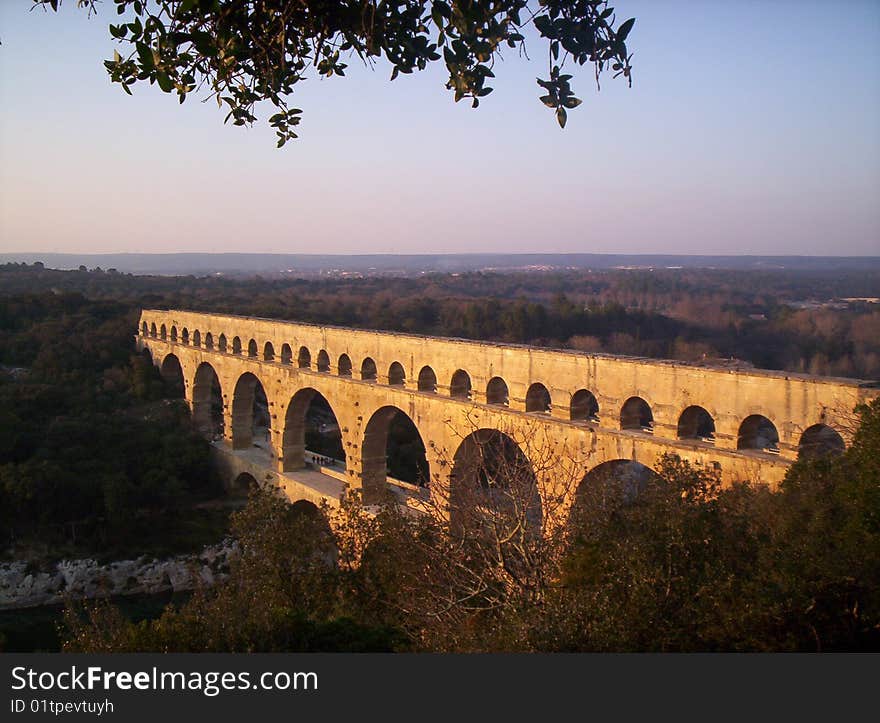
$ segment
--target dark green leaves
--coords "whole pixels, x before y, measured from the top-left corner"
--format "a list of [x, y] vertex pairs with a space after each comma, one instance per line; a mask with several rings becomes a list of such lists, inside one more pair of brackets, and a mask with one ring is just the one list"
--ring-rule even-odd
[[569, 82], [572, 76], [565, 74], [560, 74], [559, 66], [552, 66], [550, 80], [537, 79], [538, 85], [547, 90], [547, 94], [540, 97], [541, 102], [548, 107], [555, 110], [557, 121], [562, 129], [567, 121], [567, 114], [566, 109], [572, 109], [580, 105], [582, 101], [572, 95]]
[[277, 147], [280, 148], [284, 146], [288, 140], [298, 138], [297, 134], [291, 130], [300, 123], [302, 111], [296, 107], [292, 109], [286, 109], [270, 117], [269, 124], [276, 130], [276, 134], [278, 138]]
[[213, 57], [217, 55], [218, 49], [211, 34], [200, 30], [196, 30], [191, 33], [190, 39], [197, 52], [207, 57]]
[[549, 16], [545, 15], [541, 15], [534, 18], [533, 22], [536, 29], [540, 32], [542, 36], [551, 39], [555, 37], [554, 25]]
[[564, 107], [560, 105], [557, 109], [556, 113], [556, 117], [559, 124], [561, 128], [564, 128], [567, 120], [567, 115], [566, 111]]
[[[299, 112], [288, 111], [287, 99], [310, 70], [321, 77], [345, 76], [346, 58], [355, 55], [368, 62], [384, 56], [391, 67], [391, 79], [425, 69], [429, 63], [443, 61], [449, 74], [446, 84], [456, 102], [468, 97], [474, 107], [493, 90], [487, 83], [503, 47], [524, 50], [523, 20], [531, 22], [547, 45], [551, 69], [550, 80], [538, 81], [544, 91], [539, 100], [554, 111], [560, 127], [566, 124], [568, 111], [580, 105], [560, 67], [572, 62], [577, 66], [592, 64], [597, 79], [607, 68], [631, 81], [630, 59], [625, 44], [635, 20], [626, 20], [614, 31], [614, 12], [605, 0], [531, 0], [467, 0], [342, 0], [315, 3], [298, 0], [112, 0], [123, 22], [110, 26], [111, 37], [129, 49], [105, 64], [113, 82], [119, 83], [128, 94], [137, 82], [156, 83], [164, 93], [177, 92], [180, 102], [198, 87], [229, 108], [226, 118], [238, 126], [255, 123], [255, 106], [266, 100], [278, 110], [269, 120], [279, 137], [279, 147], [297, 135], [291, 130], [300, 122]], [[57, 10], [58, 0], [32, 0]], [[85, 0], [77, 4], [93, 10], [94, 0]]]
[[635, 18], [632, 18], [622, 23], [617, 32], [617, 40], [620, 42], [624, 42], [629, 34], [635, 22]]
[[172, 91], [174, 88], [174, 84], [167, 74], [163, 72], [157, 72], [156, 77], [156, 81], [162, 91], [167, 93]]
[[136, 51], [142, 67], [145, 70], [153, 69], [155, 66], [153, 54], [149, 46], [145, 43], [140, 42], [136, 44]]

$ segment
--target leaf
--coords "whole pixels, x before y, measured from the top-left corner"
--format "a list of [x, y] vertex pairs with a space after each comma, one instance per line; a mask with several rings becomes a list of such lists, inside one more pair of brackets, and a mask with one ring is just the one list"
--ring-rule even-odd
[[165, 73], [160, 71], [156, 75], [156, 80], [160, 88], [164, 92], [169, 92], [174, 89], [174, 84], [171, 78]]
[[445, 2], [441, 0], [437, 0], [432, 4], [433, 11], [445, 18], [451, 18], [451, 9], [449, 5]]
[[635, 22], [635, 18], [631, 18], [626, 21], [618, 28], [617, 35], [617, 39], [621, 42], [625, 41]]
[[571, 109], [575, 108], [581, 104], [582, 100], [572, 96], [565, 99], [564, 104], [565, 108]]
[[548, 15], [541, 15], [534, 18], [533, 23], [536, 29], [545, 37], [552, 38], [554, 34], [553, 29], [553, 24]]
[[561, 128], [565, 127], [567, 119], [567, 114], [565, 108], [561, 106], [557, 107], [556, 117], [558, 122]]
[[153, 55], [152, 51], [146, 43], [138, 42], [136, 45], [136, 50], [142, 66], [146, 69], [151, 69], [154, 67], [153, 60]]
[[201, 54], [207, 56], [213, 56], [217, 54], [217, 48], [212, 37], [209, 33], [202, 31], [194, 31], [191, 35], [191, 40], [197, 51]]

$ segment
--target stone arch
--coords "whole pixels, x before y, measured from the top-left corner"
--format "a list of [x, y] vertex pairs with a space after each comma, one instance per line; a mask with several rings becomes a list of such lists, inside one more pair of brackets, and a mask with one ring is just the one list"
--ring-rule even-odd
[[154, 338], [156, 338], [158, 333], [157, 328], [155, 323], [152, 323], [150, 327], [150, 336]]
[[246, 497], [250, 494], [251, 490], [257, 489], [259, 485], [255, 477], [247, 472], [242, 472], [236, 476], [232, 483], [230, 491], [231, 496], [236, 497]]
[[290, 504], [289, 511], [294, 515], [315, 518], [324, 516], [319, 507], [309, 500], [301, 499]]
[[533, 531], [540, 530], [542, 515], [542, 503], [533, 467], [519, 444], [509, 435], [499, 430], [485, 428], [476, 430], [463, 439], [454, 454], [450, 482], [450, 522], [458, 532], [477, 530], [486, 525], [502, 525], [501, 530], [524, 524]]
[[388, 375], [388, 382], [389, 386], [405, 386], [406, 376], [403, 365], [396, 361], [393, 361], [389, 368]]
[[146, 321], [143, 321], [141, 327], [141, 332], [142, 336], [148, 336], [149, 331], [148, 326]]
[[581, 531], [613, 514], [618, 507], [633, 502], [651, 481], [659, 477], [650, 467], [631, 459], [612, 459], [598, 464], [585, 474], [575, 491], [569, 516], [569, 525], [575, 525]]
[[300, 499], [291, 503], [287, 510], [290, 517], [308, 525], [311, 530], [310, 536], [312, 540], [319, 539], [323, 544], [318, 547], [319, 552], [317, 553], [322, 560], [329, 565], [335, 564], [339, 552], [336, 548], [331, 525], [326, 513], [313, 502], [306, 499]]
[[252, 372], [245, 372], [237, 380], [234, 391], [232, 405], [232, 443], [233, 449], [248, 449], [254, 446], [266, 446], [270, 444], [269, 440], [270, 414], [265, 389], [261, 381]]
[[185, 386], [183, 370], [178, 357], [174, 354], [167, 354], [163, 360], [160, 369], [160, 373], [163, 379], [172, 391], [174, 397], [181, 398], [185, 397]]
[[311, 367], [311, 355], [309, 349], [305, 346], [301, 346], [298, 353], [297, 364], [298, 368], [307, 369]]
[[330, 371], [330, 359], [328, 354], [326, 350], [320, 349], [317, 356], [316, 367], [318, 372], [327, 373]]
[[304, 388], [296, 392], [290, 400], [285, 417], [285, 424], [282, 437], [282, 470], [287, 471], [302, 469], [309, 461], [307, 452], [341, 462], [343, 470], [346, 465], [346, 457], [338, 419], [332, 407], [326, 398], [314, 388]]
[[190, 334], [188, 329], [184, 326], [181, 333], [181, 339], [183, 344], [189, 344], [190, 340]]
[[201, 347], [202, 339], [200, 331], [197, 328], [193, 333], [192, 339], [193, 341], [193, 346], [197, 347]]
[[653, 415], [649, 404], [642, 397], [634, 396], [626, 400], [621, 409], [620, 416], [620, 429], [637, 430], [653, 433]]
[[211, 350], [214, 348], [213, 336], [211, 332], [207, 332], [205, 335], [205, 348]]
[[170, 329], [170, 338], [172, 342], [176, 342], [178, 339], [178, 331], [176, 326], [172, 325]]
[[570, 417], [571, 421], [580, 421], [597, 423], [599, 420], [599, 404], [594, 394], [590, 391], [586, 389], [580, 389], [572, 395], [570, 406]]
[[269, 362], [273, 362], [275, 359], [275, 354], [274, 347], [271, 341], [267, 341], [264, 346], [263, 355], [263, 360]]
[[737, 450], [743, 450], [752, 449], [775, 453], [779, 452], [779, 435], [776, 427], [770, 419], [760, 414], [754, 414], [745, 418], [739, 428], [737, 443]]
[[328, 569], [332, 569], [337, 565], [339, 552], [330, 522], [325, 512], [309, 499], [299, 499], [292, 502], [285, 510], [287, 520], [300, 538], [308, 541], [308, 550], [299, 550], [297, 556], [297, 565], [306, 565], [313, 569], [318, 566]]
[[257, 343], [255, 339], [250, 339], [248, 343], [247, 352], [247, 356], [251, 358], [256, 358], [258, 355], [258, 348]]
[[218, 350], [225, 353], [228, 347], [227, 338], [225, 334], [221, 333], [218, 338]]
[[350, 357], [346, 354], [343, 353], [339, 358], [337, 368], [338, 376], [343, 376], [352, 377], [352, 363]]
[[509, 406], [509, 391], [506, 382], [500, 377], [495, 376], [487, 383], [486, 396], [487, 404]]
[[677, 435], [679, 439], [692, 439], [715, 443], [715, 423], [713, 418], [705, 408], [697, 405], [691, 405], [684, 409], [678, 420]]
[[208, 362], [202, 362], [197, 369], [194, 378], [192, 394], [192, 416], [194, 424], [201, 434], [211, 440], [222, 438], [224, 432], [223, 401], [222, 390], [216, 371]]
[[819, 423], [809, 427], [801, 434], [798, 450], [799, 458], [813, 459], [822, 457], [842, 454], [846, 448], [843, 438], [833, 427], [823, 423]]
[[367, 356], [363, 361], [361, 367], [361, 379], [365, 381], [376, 381], [377, 377], [377, 368], [373, 359]]
[[394, 406], [383, 406], [372, 415], [365, 428], [361, 452], [362, 482], [366, 502], [376, 502], [382, 498], [386, 485], [386, 480], [389, 476], [407, 483], [423, 487], [427, 486], [430, 478], [430, 471], [421, 434], [414, 422], [406, 413]]
[[292, 365], [292, 347], [287, 343], [283, 343], [281, 350], [281, 363], [285, 365]]
[[431, 393], [436, 393], [437, 389], [437, 378], [435, 372], [431, 367], [426, 365], [419, 372], [417, 383], [417, 387], [419, 391]]
[[241, 355], [242, 351], [242, 343], [240, 337], [234, 335], [232, 342], [232, 353], [235, 355]]
[[160, 328], [160, 332], [159, 332], [161, 340], [166, 340], [167, 338], [167, 328], [165, 324], [163, 323]]
[[538, 382], [530, 385], [527, 391], [525, 402], [525, 408], [526, 412], [536, 412], [549, 414], [551, 410], [551, 396], [548, 390], [544, 384]]
[[470, 376], [465, 370], [457, 369], [452, 376], [450, 384], [450, 397], [471, 400], [472, 386]]

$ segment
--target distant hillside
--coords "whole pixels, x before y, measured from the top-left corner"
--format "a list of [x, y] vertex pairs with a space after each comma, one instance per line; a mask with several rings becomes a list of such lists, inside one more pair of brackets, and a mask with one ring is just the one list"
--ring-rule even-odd
[[180, 275], [237, 274], [299, 274], [340, 273], [414, 275], [426, 272], [461, 272], [483, 270], [497, 271], [559, 269], [665, 268], [774, 269], [817, 271], [880, 269], [880, 257], [737, 256], [641, 255], [606, 254], [530, 254], [358, 255], [254, 254], [243, 253], [99, 254], [11, 253], [0, 255], [0, 263], [42, 262], [49, 268], [76, 269], [81, 265], [138, 274]]

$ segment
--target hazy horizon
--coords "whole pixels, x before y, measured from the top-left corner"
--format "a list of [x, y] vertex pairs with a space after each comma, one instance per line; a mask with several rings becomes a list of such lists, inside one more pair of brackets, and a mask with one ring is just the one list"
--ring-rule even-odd
[[[496, 69], [495, 91], [476, 111], [453, 103], [440, 66], [390, 83], [385, 66], [369, 72], [352, 59], [346, 78], [305, 82], [293, 97], [304, 112], [301, 138], [279, 152], [264, 119], [250, 131], [223, 125], [220, 110], [193, 97], [182, 106], [154, 88], [136, 88], [131, 98], [109, 82], [101, 62], [114, 51], [106, 25], [116, 17], [108, 3], [91, 20], [70, 1], [57, 13], [30, 12], [28, 3], [1, 3], [0, 92], [0, 253], [196, 253], [365, 254], [558, 253], [861, 257], [880, 251], [880, 3], [852, 0], [836, 4], [831, 15], [825, 2], [733, 3], [715, 0], [700, 3], [618, 0], [618, 17], [637, 17], [628, 45], [635, 52], [633, 89], [608, 77], [597, 94], [589, 68], [575, 70], [574, 90], [584, 101], [562, 131], [539, 101], [535, 75], [546, 75], [546, 59], [533, 42], [531, 62], [509, 53]], [[844, 40], [846, 53], [829, 46], [830, 37]]]
[[857, 272], [880, 273], [880, 256], [790, 256], [631, 254], [460, 253], [456, 254], [271, 254], [249, 253], [136, 253], [102, 254], [0, 253], [0, 263], [43, 263], [49, 269], [75, 270], [82, 266], [142, 275], [178, 276], [183, 275], [247, 275], [267, 274], [272, 276], [356, 275], [378, 275], [417, 276], [427, 273], [509, 272], [520, 271], [594, 271], [601, 273], [616, 269], [702, 269], [800, 272], [819, 274]]

